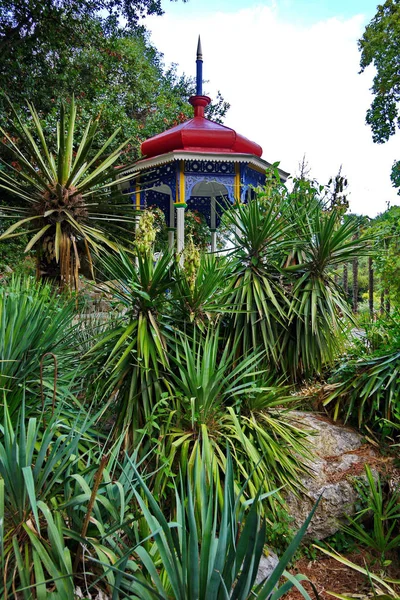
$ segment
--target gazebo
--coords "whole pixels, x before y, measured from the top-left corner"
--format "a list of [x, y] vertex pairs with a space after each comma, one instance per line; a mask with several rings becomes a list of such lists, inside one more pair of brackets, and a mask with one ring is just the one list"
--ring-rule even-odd
[[[212, 253], [216, 250], [216, 230], [219, 224], [221, 213], [226, 205], [247, 201], [251, 196], [253, 187], [265, 184], [265, 171], [271, 164], [261, 158], [262, 148], [234, 130], [205, 118], [205, 109], [212, 100], [202, 93], [202, 50], [199, 36], [197, 49], [196, 70], [196, 95], [188, 99], [194, 110], [194, 117], [160, 134], [148, 139], [141, 144], [142, 159], [124, 168], [120, 174], [132, 173], [133, 177], [130, 189], [134, 204], [138, 210], [155, 205], [163, 211], [168, 228], [169, 247], [174, 248], [176, 235], [176, 249], [179, 254], [184, 249], [185, 237], [185, 209], [197, 210], [204, 215], [211, 232], [210, 244]], [[288, 174], [280, 169], [280, 176], [284, 182], [287, 178]]]

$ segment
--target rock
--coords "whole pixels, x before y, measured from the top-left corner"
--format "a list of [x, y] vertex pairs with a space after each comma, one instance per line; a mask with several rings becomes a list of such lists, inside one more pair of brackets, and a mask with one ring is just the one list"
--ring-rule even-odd
[[255, 582], [256, 585], [260, 584], [263, 581], [270, 576], [278, 564], [279, 560], [278, 556], [273, 552], [269, 550], [267, 555], [262, 555], [260, 560], [259, 567]]
[[309, 465], [312, 470], [312, 476], [304, 476], [301, 480], [307, 493], [297, 497], [291, 492], [286, 498], [290, 514], [294, 519], [294, 527], [299, 528], [306, 518], [317, 500], [321, 496], [320, 503], [306, 534], [307, 538], [322, 540], [338, 531], [341, 525], [346, 522], [346, 515], [353, 515], [355, 511], [355, 506], [358, 496], [351, 479], [356, 476], [364, 476], [364, 465], [374, 458], [375, 454], [372, 448], [364, 444], [360, 434], [348, 427], [335, 425], [326, 418], [318, 415], [297, 411], [293, 411], [291, 415], [298, 425], [312, 430], [314, 434], [309, 437], [315, 454], [315, 459], [310, 460]]
[[77, 599], [94, 600], [111, 600], [111, 597], [100, 590], [96, 592], [93, 593], [96, 595], [91, 594], [88, 592], [83, 593], [82, 589], [78, 586], [75, 590], [75, 598]]

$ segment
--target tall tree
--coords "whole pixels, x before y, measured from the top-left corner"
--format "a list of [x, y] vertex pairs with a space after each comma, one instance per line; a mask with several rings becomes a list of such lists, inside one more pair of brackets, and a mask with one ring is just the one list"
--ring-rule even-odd
[[[161, 54], [150, 44], [144, 27], [138, 24], [139, 16], [147, 14], [161, 14], [160, 0], [35, 0], [7, 0], [0, 4], [0, 87], [20, 110], [26, 108], [26, 101], [33, 102], [44, 120], [43, 125], [46, 132], [53, 133], [60, 100], [69, 102], [73, 93], [78, 100], [83, 122], [100, 111], [103, 135], [96, 140], [100, 146], [117, 128], [122, 127], [112, 149], [128, 138], [132, 139], [124, 162], [137, 158], [140, 141], [192, 116], [192, 109], [186, 100], [194, 91], [194, 83], [190, 78], [177, 76], [174, 68], [165, 71]], [[216, 120], [222, 119], [228, 106], [220, 95], [209, 108], [209, 113]], [[0, 95], [0, 121], [4, 123], [9, 111], [8, 102]]]
[[[371, 106], [367, 111], [366, 121], [371, 127], [374, 142], [385, 143], [400, 127], [400, 0], [387, 0], [384, 4], [377, 7], [377, 13], [367, 26], [363, 35], [359, 42], [359, 48], [361, 52], [360, 66], [362, 73], [369, 65], [374, 64], [376, 72], [374, 77], [372, 90], [374, 97]], [[399, 188], [398, 192], [400, 195], [400, 161], [394, 161], [391, 177], [394, 187]]]
[[343, 288], [345, 293], [346, 299], [348, 296], [348, 267], [347, 263], [344, 263], [343, 268]]
[[[352, 297], [353, 312], [356, 313], [358, 312], [358, 278], [359, 262], [357, 257], [355, 257], [352, 262], [353, 277], [352, 288]], [[356, 237], [353, 239], [357, 239]]]
[[370, 318], [373, 319], [374, 315], [374, 275], [373, 262], [373, 258], [371, 255], [368, 259], [368, 288], [369, 306]]

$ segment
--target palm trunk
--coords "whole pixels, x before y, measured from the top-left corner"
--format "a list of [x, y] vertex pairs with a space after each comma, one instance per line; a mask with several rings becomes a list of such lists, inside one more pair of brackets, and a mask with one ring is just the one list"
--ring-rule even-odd
[[385, 308], [387, 314], [388, 314], [389, 316], [391, 307], [390, 300], [389, 289], [385, 289], [385, 295], [386, 299]]
[[347, 300], [348, 296], [348, 268], [347, 264], [344, 264], [343, 269], [343, 286], [346, 298]]
[[358, 269], [359, 267], [358, 258], [354, 258], [356, 259], [353, 259], [353, 312], [356, 313], [358, 312]]
[[374, 277], [373, 262], [373, 258], [369, 256], [368, 265], [368, 274], [369, 284], [368, 288], [369, 298], [369, 308], [370, 316], [371, 320], [373, 320], [374, 314]]

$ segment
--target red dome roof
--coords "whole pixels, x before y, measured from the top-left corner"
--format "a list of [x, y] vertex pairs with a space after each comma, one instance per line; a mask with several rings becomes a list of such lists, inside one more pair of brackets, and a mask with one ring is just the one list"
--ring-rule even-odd
[[188, 151], [222, 153], [230, 153], [249, 154], [261, 157], [262, 149], [259, 145], [251, 141], [229, 128], [204, 118], [204, 109], [209, 103], [211, 99], [206, 96], [194, 96], [188, 100], [194, 107], [194, 117], [187, 121], [147, 140], [142, 143], [141, 148], [142, 153], [146, 158], [150, 158], [173, 151]]

